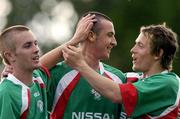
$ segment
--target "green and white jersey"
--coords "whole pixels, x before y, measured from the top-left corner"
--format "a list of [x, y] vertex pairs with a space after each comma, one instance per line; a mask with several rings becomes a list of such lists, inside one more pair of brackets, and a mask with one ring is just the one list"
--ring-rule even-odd
[[176, 74], [165, 71], [164, 72], [157, 74], [151, 76], [146, 78], [143, 78], [134, 83], [121, 84], [119, 85], [121, 92], [123, 102], [123, 106], [126, 113], [121, 112], [121, 119], [125, 119], [126, 118], [126, 114], [131, 117], [141, 119], [176, 119], [177, 115], [180, 97], [180, 80], [178, 76]]
[[[48, 100], [53, 100], [52, 104], [48, 105], [51, 107], [51, 105], [53, 106], [51, 114], [51, 119], [88, 119], [86, 118], [93, 119], [117, 119], [118, 117], [118, 104], [116, 104], [103, 97], [91, 87], [81, 75], [78, 71], [72, 69], [68, 66], [62, 62], [58, 64], [50, 71], [51, 73], [51, 86], [48, 98]], [[122, 83], [125, 82], [125, 78], [122, 72], [112, 67], [102, 63], [99, 64], [99, 69], [98, 73], [105, 76], [118, 83]], [[52, 96], [55, 95], [54, 97]]]
[[37, 70], [34, 72], [33, 83], [29, 86], [28, 86], [23, 83], [14, 76], [12, 74], [8, 74], [8, 77], [2, 80], [0, 84], [0, 119], [47, 119], [47, 96], [46, 91], [45, 82], [47, 82], [48, 77], [39, 70]]

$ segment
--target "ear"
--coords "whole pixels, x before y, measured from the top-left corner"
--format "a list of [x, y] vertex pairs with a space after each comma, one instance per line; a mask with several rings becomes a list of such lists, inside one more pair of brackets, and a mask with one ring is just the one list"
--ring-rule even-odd
[[92, 31], [90, 31], [88, 35], [88, 38], [90, 42], [92, 42], [96, 41], [96, 34]]
[[161, 48], [159, 54], [155, 55], [155, 60], [161, 59], [162, 56], [164, 52]]
[[9, 51], [5, 51], [4, 54], [5, 63], [6, 61], [8, 64], [12, 64], [10, 63], [15, 62], [15, 57], [13, 53]]

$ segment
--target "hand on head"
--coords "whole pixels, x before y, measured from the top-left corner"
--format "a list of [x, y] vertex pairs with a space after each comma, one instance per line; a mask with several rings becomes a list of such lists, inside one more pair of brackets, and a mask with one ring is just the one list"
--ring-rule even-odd
[[86, 39], [88, 36], [89, 32], [90, 32], [94, 22], [96, 22], [95, 15], [91, 15], [89, 14], [84, 17], [82, 17], [78, 23], [76, 30], [71, 42], [73, 42], [73, 44], [79, 43], [80, 42], [84, 40], [86, 40]]

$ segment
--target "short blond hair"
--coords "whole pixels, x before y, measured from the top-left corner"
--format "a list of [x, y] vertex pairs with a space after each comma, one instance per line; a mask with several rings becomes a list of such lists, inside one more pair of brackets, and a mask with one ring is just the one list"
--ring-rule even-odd
[[15, 42], [15, 35], [16, 35], [20, 32], [25, 31], [29, 31], [31, 30], [27, 27], [23, 25], [14, 25], [16, 26], [12, 26], [5, 29], [1, 32], [0, 37], [0, 53], [4, 63], [7, 64], [9, 64], [9, 62], [4, 55], [4, 53], [6, 50], [15, 51], [16, 51]]

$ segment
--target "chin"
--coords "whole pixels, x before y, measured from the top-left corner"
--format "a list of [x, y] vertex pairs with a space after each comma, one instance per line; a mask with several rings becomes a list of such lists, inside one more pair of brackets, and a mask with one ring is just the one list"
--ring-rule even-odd
[[108, 60], [110, 57], [110, 55], [107, 55], [104, 59]]
[[138, 68], [134, 66], [132, 68], [133, 71], [138, 71]]
[[34, 69], [36, 69], [40, 68], [41, 65], [39, 64], [37, 65], [36, 66], [35, 64]]

